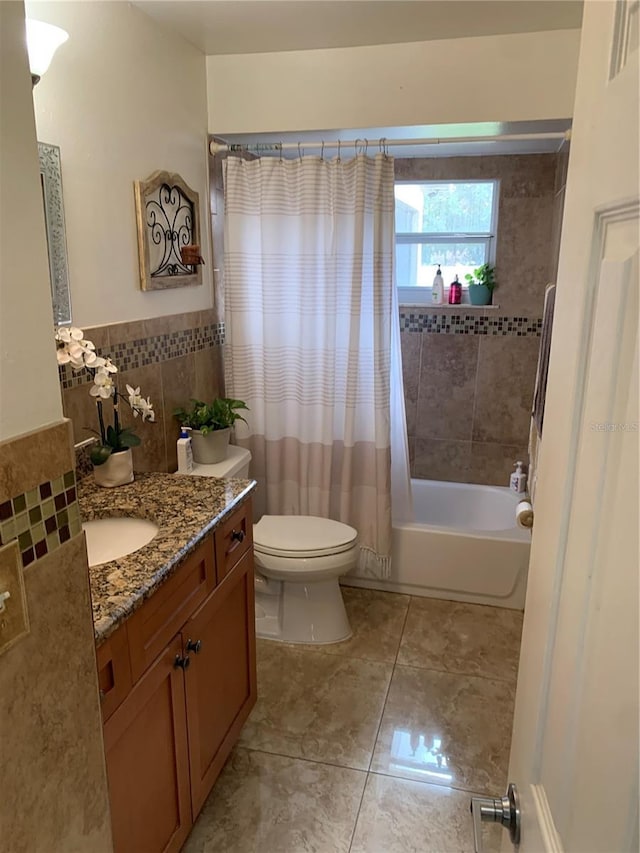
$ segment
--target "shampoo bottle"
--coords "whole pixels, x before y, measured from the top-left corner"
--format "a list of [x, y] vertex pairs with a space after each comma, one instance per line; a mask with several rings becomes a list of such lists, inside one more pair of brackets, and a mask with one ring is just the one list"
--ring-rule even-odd
[[456, 305], [461, 304], [462, 287], [458, 279], [458, 275], [455, 276], [455, 281], [451, 283], [449, 291], [449, 304], [454, 304]]
[[177, 450], [178, 474], [189, 474], [193, 469], [193, 457], [191, 443], [191, 439], [188, 430], [182, 426], [179, 438], [177, 442]]
[[510, 489], [515, 492], [520, 494], [526, 492], [526, 475], [522, 469], [523, 462], [519, 460], [516, 464], [516, 468], [515, 472], [511, 474], [510, 481]]
[[432, 304], [442, 305], [444, 298], [444, 282], [440, 266], [438, 264], [437, 272], [434, 278], [432, 288]]

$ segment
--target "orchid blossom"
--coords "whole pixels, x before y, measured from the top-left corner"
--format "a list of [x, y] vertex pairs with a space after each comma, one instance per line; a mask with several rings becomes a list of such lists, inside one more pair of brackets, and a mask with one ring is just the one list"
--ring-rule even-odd
[[[84, 337], [84, 331], [76, 327], [57, 327], [55, 334], [57, 360], [60, 367], [69, 364], [74, 371], [87, 370], [94, 381], [88, 393], [96, 399], [99, 429], [101, 444], [92, 454], [93, 464], [102, 464], [107, 460], [112, 452], [118, 452], [137, 445], [141, 442], [130, 427], [121, 427], [119, 415], [119, 402], [121, 398], [127, 402], [136, 418], [140, 415], [142, 421], [155, 422], [155, 414], [149, 397], [145, 398], [141, 395], [139, 387], [126, 386], [128, 397], [121, 397], [114, 374], [118, 374], [118, 368], [109, 357], [98, 355], [94, 343]], [[113, 399], [113, 425], [105, 426], [103, 407], [103, 401]]]

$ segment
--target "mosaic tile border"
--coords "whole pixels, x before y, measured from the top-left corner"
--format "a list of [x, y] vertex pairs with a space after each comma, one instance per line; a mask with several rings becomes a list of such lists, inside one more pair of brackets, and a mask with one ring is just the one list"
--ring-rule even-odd
[[[202, 326], [111, 345], [107, 350], [97, 349], [98, 355], [111, 357], [121, 371], [134, 369], [155, 363], [159, 363], [224, 344], [225, 338], [225, 323], [216, 323]], [[69, 365], [60, 365], [58, 369], [60, 382], [63, 389], [67, 389], [92, 382], [92, 377], [85, 369], [76, 373]]]
[[75, 472], [72, 470], [65, 473], [9, 500], [0, 503], [0, 546], [17, 539], [23, 567], [27, 567], [35, 561], [51, 553], [82, 530], [77, 494]]
[[542, 328], [542, 318], [533, 318], [502, 316], [498, 317], [457, 314], [448, 314], [408, 313], [400, 312], [400, 326], [401, 332], [423, 332], [441, 334], [478, 335], [532, 337], [540, 337]]

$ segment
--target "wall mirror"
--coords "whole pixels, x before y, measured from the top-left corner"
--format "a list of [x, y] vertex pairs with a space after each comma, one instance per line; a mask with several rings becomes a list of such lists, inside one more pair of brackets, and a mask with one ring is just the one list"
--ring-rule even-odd
[[69, 325], [72, 319], [69, 281], [61, 171], [60, 150], [58, 146], [38, 142], [41, 184], [47, 239], [50, 280], [54, 321], [55, 325]]

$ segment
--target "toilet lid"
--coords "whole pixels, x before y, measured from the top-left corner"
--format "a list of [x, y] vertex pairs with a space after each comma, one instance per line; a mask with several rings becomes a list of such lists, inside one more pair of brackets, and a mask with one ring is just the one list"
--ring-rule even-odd
[[348, 525], [333, 520], [310, 516], [275, 516], [265, 515], [253, 528], [254, 547], [256, 551], [276, 556], [295, 557], [304, 557], [325, 556], [349, 550], [357, 542], [357, 531]]

